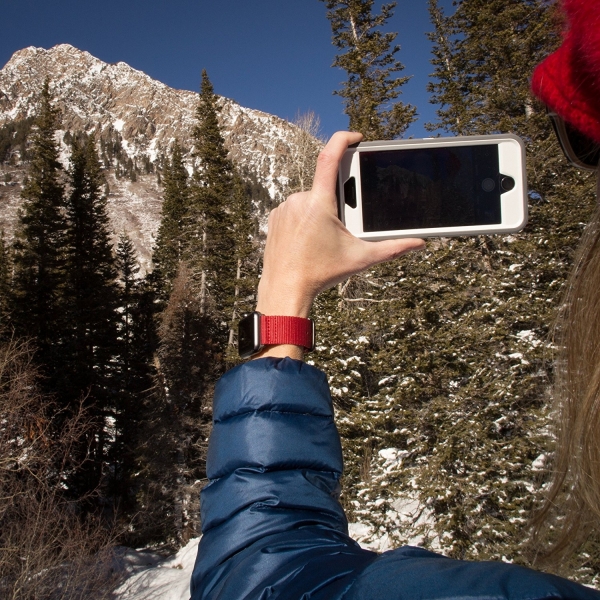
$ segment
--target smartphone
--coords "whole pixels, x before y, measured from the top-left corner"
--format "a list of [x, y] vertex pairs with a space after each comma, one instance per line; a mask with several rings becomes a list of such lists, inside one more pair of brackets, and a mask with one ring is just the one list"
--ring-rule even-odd
[[509, 134], [496, 135], [390, 141], [363, 142], [348, 148], [340, 164], [337, 189], [339, 217], [352, 234], [360, 238], [373, 241], [392, 238], [475, 235], [518, 232], [527, 223], [527, 189], [524, 144], [519, 137]]

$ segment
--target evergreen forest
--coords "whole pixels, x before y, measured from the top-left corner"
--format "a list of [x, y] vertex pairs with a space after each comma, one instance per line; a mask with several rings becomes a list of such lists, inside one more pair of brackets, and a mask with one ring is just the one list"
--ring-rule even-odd
[[[57, 139], [61, 116], [47, 80], [40, 92], [36, 117], [0, 128], [0, 162], [13, 161], [16, 150], [27, 171], [15, 237], [0, 233], [0, 579], [13, 598], [106, 598], [111, 585], [110, 552], [116, 545], [149, 546], [172, 552], [200, 534], [199, 492], [207, 482], [205, 469], [213, 386], [226, 370], [238, 364], [236, 341], [239, 317], [254, 309], [265, 232], [259, 225], [261, 210], [273, 204], [265, 189], [231, 161], [219, 125], [219, 103], [208, 75], [203, 71], [190, 149], [175, 141], [158, 163], [136, 163], [125, 154], [117, 132], [68, 132], [69, 166], [61, 164]], [[600, 540], [590, 537], [572, 560], [548, 566], [539, 561], [544, 552], [531, 543], [530, 520], [542, 499], [552, 464], [552, 393], [555, 322], [578, 242], [595, 206], [595, 177], [566, 164], [543, 108], [530, 94], [528, 78], [536, 64], [559, 44], [560, 26], [553, 4], [544, 0], [457, 0], [450, 15], [434, 0], [428, 0], [433, 52], [429, 96], [438, 107], [436, 120], [426, 126], [436, 135], [518, 134], [526, 143], [530, 222], [519, 235], [430, 239], [426, 251], [371, 269], [320, 295], [313, 310], [319, 345], [305, 360], [327, 372], [346, 458], [342, 500], [350, 522], [360, 524], [360, 541], [384, 549], [406, 544], [421, 545], [455, 558], [503, 560], [551, 569], [590, 585], [600, 584]], [[401, 138], [419, 109], [401, 101], [405, 77], [396, 35], [386, 27], [397, 3], [375, 6], [374, 0], [319, 0], [325, 3], [337, 54], [333, 65], [347, 74], [338, 91], [351, 129], [361, 131], [367, 140]], [[143, 274], [128, 232], [112, 231], [107, 212], [107, 169], [124, 178], [152, 174], [160, 182], [164, 202], [150, 272]], [[288, 193], [310, 188], [310, 178], [321, 143], [315, 114], [299, 117], [297, 153], [290, 157]], [[562, 518], [559, 506], [543, 541], [550, 544]]]

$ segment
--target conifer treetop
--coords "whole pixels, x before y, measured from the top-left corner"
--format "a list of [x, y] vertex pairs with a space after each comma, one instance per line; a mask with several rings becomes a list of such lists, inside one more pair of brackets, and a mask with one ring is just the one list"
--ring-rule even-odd
[[66, 236], [68, 253], [69, 277], [73, 277], [75, 271], [80, 271], [79, 275], [86, 281], [85, 286], [97, 285], [97, 290], [111, 287], [110, 283], [115, 279], [114, 264], [110, 239], [111, 234], [107, 209], [107, 201], [104, 191], [105, 182], [97, 152], [95, 135], [85, 136], [79, 141], [75, 140], [72, 145], [70, 176], [70, 193], [66, 203], [68, 227]]
[[337, 55], [332, 66], [344, 69], [348, 74], [348, 79], [335, 94], [345, 99], [345, 112], [350, 118], [349, 129], [361, 132], [366, 140], [398, 138], [415, 118], [416, 109], [397, 100], [401, 93], [400, 88], [411, 78], [393, 76], [405, 68], [395, 57], [401, 46], [394, 44], [397, 34], [392, 32], [382, 32], [383, 28], [392, 15], [396, 2], [383, 5], [380, 14], [373, 15], [373, 0], [321, 0], [327, 7], [333, 35], [333, 44], [343, 52]]
[[[55, 133], [60, 125], [60, 109], [52, 105], [52, 96], [49, 89], [49, 81], [47, 78], [44, 83], [40, 97], [39, 110], [34, 122], [34, 129], [32, 137], [32, 153], [30, 167], [26, 184], [21, 195], [26, 201], [24, 222], [26, 226], [30, 220], [35, 221], [32, 212], [44, 208], [58, 210], [63, 202], [64, 188], [58, 177], [63, 168], [58, 159], [58, 150], [55, 138]], [[62, 220], [57, 215], [53, 220], [61, 221], [59, 228], [63, 226]]]
[[194, 149], [193, 156], [201, 161], [200, 169], [195, 175], [196, 182], [203, 187], [209, 187], [219, 194], [231, 188], [233, 173], [233, 166], [228, 154], [218, 120], [220, 109], [218, 102], [218, 97], [214, 92], [212, 84], [209, 79], [206, 70], [202, 70], [202, 75], [200, 97], [196, 113], [197, 123], [193, 131]]
[[431, 61], [435, 68], [428, 90], [431, 94], [430, 102], [440, 106], [437, 111], [438, 122], [424, 125], [429, 130], [441, 129], [459, 135], [475, 135], [512, 132], [528, 137], [524, 132], [531, 126], [539, 128], [533, 113], [540, 110], [540, 105], [533, 100], [529, 88], [529, 76], [534, 68], [561, 40], [552, 8], [546, 0], [527, 0], [507, 2], [503, 0], [461, 0], [453, 14], [445, 15], [437, 0], [429, 0], [428, 5], [434, 31], [427, 35], [433, 43], [433, 57]]

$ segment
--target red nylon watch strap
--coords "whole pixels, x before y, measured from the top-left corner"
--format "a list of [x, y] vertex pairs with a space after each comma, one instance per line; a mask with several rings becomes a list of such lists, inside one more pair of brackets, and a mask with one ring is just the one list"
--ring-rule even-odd
[[311, 351], [314, 346], [314, 322], [310, 319], [288, 316], [269, 316], [261, 315], [261, 321], [260, 325], [261, 333], [261, 344], [265, 345], [286, 344], [301, 346]]

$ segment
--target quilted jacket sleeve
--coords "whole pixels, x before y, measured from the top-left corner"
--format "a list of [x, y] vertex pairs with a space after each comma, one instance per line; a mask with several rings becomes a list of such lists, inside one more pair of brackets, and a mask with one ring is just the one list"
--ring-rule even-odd
[[420, 548], [405, 547], [379, 555], [362, 549], [347, 536], [347, 521], [338, 500], [342, 461], [340, 441], [333, 420], [332, 405], [325, 374], [299, 361], [267, 358], [251, 361], [228, 372], [219, 382], [215, 391], [214, 426], [209, 446], [207, 471], [211, 483], [202, 492], [202, 537], [192, 580], [192, 600], [537, 600], [555, 598], [578, 600], [600, 600], [600, 593], [560, 578], [500, 562], [472, 562], [452, 560]]
[[333, 419], [332, 404], [325, 375], [313, 367], [296, 360], [267, 358], [251, 361], [228, 372], [217, 384], [214, 403], [214, 426], [209, 445], [207, 468], [210, 483], [202, 492], [202, 537], [192, 580], [192, 600], [292, 599], [301, 597], [334, 600], [354, 581], [356, 574], [376, 558], [376, 554], [361, 549], [347, 534], [347, 521], [338, 500], [342, 467], [341, 445]]

